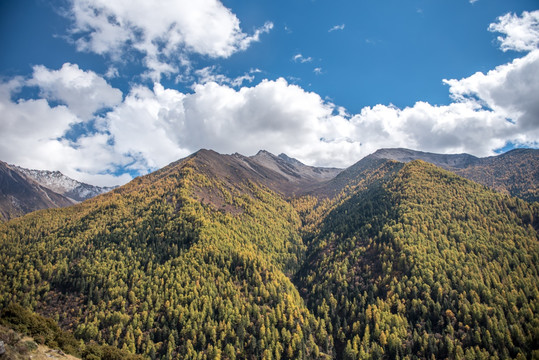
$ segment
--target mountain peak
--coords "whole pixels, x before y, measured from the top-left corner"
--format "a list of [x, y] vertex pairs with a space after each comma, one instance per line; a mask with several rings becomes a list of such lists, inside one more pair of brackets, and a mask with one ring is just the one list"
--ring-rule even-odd
[[274, 157], [275, 155], [268, 151], [263, 149], [262, 149], [260, 150], [259, 150], [255, 156], [264, 155], [270, 156]]
[[20, 171], [18, 167], [10, 165], [0, 161], [0, 220], [8, 220], [36, 210], [50, 208], [69, 206], [74, 204], [74, 201], [40, 184], [31, 177]]
[[10, 166], [16, 169], [32, 180], [45, 187], [76, 202], [80, 202], [116, 188], [116, 186], [110, 187], [100, 187], [80, 182], [71, 178], [56, 170], [56, 171], [28, 169], [13, 165]]

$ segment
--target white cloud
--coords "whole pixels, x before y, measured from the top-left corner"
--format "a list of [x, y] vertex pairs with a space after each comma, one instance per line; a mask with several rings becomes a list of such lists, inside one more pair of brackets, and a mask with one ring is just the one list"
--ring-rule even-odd
[[[288, 83], [283, 78], [273, 81], [265, 80], [255, 86], [238, 89], [211, 81], [194, 86], [193, 93], [185, 94], [156, 84], [153, 90], [139, 87], [126, 97], [126, 101], [107, 117], [108, 127], [115, 139], [117, 151], [121, 153], [140, 153], [139, 167], [151, 166], [156, 168], [202, 148], [211, 148], [224, 153], [238, 152], [249, 155], [263, 148], [273, 152], [284, 152], [310, 164], [326, 166], [347, 166], [382, 147], [406, 147], [442, 153], [468, 152], [480, 156], [490, 155], [508, 141], [531, 144], [537, 139], [537, 124], [525, 119], [532, 119], [536, 84], [520, 90], [530, 94], [512, 107], [504, 105], [501, 99], [488, 100], [486, 89], [469, 95], [456, 96], [469, 86], [467, 82], [478, 83], [472, 78], [446, 81], [456, 101], [446, 106], [436, 106], [423, 102], [401, 109], [394, 106], [377, 105], [363, 108], [359, 114], [349, 115], [345, 109], [323, 100], [319, 95]], [[535, 60], [530, 58], [487, 74], [481, 83], [490, 84], [490, 92], [501, 91], [506, 88], [511, 92], [520, 81], [518, 74], [529, 72]], [[504, 77], [507, 82], [495, 82], [496, 77]], [[482, 106], [488, 101], [492, 110]]]
[[[97, 184], [111, 184], [126, 181], [128, 175], [118, 178], [110, 174], [123, 167], [143, 172], [161, 167], [201, 148], [210, 148], [223, 153], [239, 152], [249, 156], [264, 148], [275, 153], [284, 152], [309, 164], [323, 166], [347, 166], [382, 147], [404, 147], [443, 153], [467, 152], [479, 156], [492, 155], [494, 150], [510, 142], [539, 147], [539, 50], [533, 50], [524, 56], [485, 73], [477, 73], [465, 78], [444, 80], [453, 101], [448, 105], [438, 106], [423, 102], [401, 109], [391, 105], [378, 105], [363, 108], [358, 114], [351, 114], [345, 109], [282, 79], [263, 81], [253, 86], [243, 86], [247, 78], [230, 79], [218, 73], [214, 67], [202, 69], [194, 74], [200, 78], [189, 94], [166, 88], [156, 81], [152, 89], [135, 85], [124, 98], [102, 78], [92, 72], [79, 69], [76, 65], [66, 64], [58, 71], [37, 66], [31, 79], [15, 78], [7, 82], [0, 82], [0, 133], [4, 136], [0, 145], [0, 159], [26, 167], [59, 170], [75, 178]], [[95, 121], [96, 131], [69, 142], [64, 135], [76, 124], [83, 124], [90, 120]], [[44, 99], [16, 99], [21, 87], [38, 86]], [[108, 106], [113, 109], [97, 117], [90, 115]]]
[[[25, 167], [61, 171], [67, 175], [79, 180], [99, 185], [124, 183], [131, 178], [128, 174], [118, 177], [101, 173], [104, 171], [124, 164], [127, 160], [115, 153], [110, 143], [110, 138], [105, 132], [78, 138], [74, 143], [63, 138], [74, 125], [84, 123], [89, 115], [104, 106], [111, 106], [121, 98], [121, 93], [113, 89], [94, 73], [84, 72], [71, 64], [67, 64], [58, 71], [52, 71], [42, 67], [35, 67], [34, 77], [29, 80], [18, 78], [0, 84], [0, 109], [2, 116], [0, 123], [0, 131], [2, 138], [0, 145], [0, 158], [4, 161]], [[27, 85], [40, 87], [41, 93], [65, 104], [53, 106], [45, 99], [20, 99], [13, 101], [22, 89]], [[102, 98], [99, 90], [111, 98], [110, 102]], [[73, 83], [69, 81], [76, 78], [82, 81]], [[77, 100], [75, 96], [81, 96], [81, 101]]]
[[459, 80], [444, 80], [450, 87], [450, 93], [455, 100], [461, 102], [475, 102], [491, 109], [496, 113], [509, 119], [517, 125], [513, 130], [517, 139], [521, 142], [531, 144], [539, 140], [539, 80], [539, 50], [535, 50], [523, 57], [516, 59], [509, 64], [501, 65], [485, 74], [479, 72], [467, 78]]
[[162, 74], [171, 74], [178, 71], [178, 66], [188, 64], [187, 54], [195, 53], [215, 58], [220, 57], [228, 57], [234, 53], [248, 48], [252, 42], [259, 41], [260, 35], [268, 32], [274, 27], [270, 21], [249, 35], [241, 31], [239, 18], [218, 0], [163, 0], [157, 4], [143, 0], [122, 1], [118, 0], [71, 0], [72, 4], [70, 15], [74, 21], [72, 32], [79, 50], [109, 55], [114, 59], [119, 60], [121, 55], [128, 49], [135, 49], [144, 55], [144, 64], [149, 70], [148, 76], [158, 81]]
[[292, 59], [294, 62], [298, 62], [303, 63], [312, 62], [312, 58], [310, 57], [304, 57], [300, 52], [292, 57]]
[[138, 86], [132, 89], [123, 103], [108, 114], [101, 125], [109, 131], [114, 141], [114, 152], [130, 157], [135, 162], [129, 167], [143, 172], [161, 167], [188, 154], [179, 140], [181, 136], [188, 136], [188, 134], [181, 134], [184, 114], [183, 107], [183, 100], [185, 95], [175, 90], [165, 89], [157, 83], [153, 91], [143, 86]]
[[314, 68], [313, 71], [316, 75], [321, 75], [323, 72], [321, 67], [316, 67], [318, 68]]
[[105, 72], [105, 77], [109, 79], [115, 78], [119, 76], [119, 72], [117, 68], [113, 66], [110, 66], [107, 70], [106, 74]]
[[460, 80], [444, 80], [455, 102], [442, 107], [423, 102], [401, 109], [391, 105], [379, 105], [364, 108], [357, 114], [348, 114], [346, 109], [324, 100], [316, 93], [307, 91], [282, 79], [265, 80], [254, 86], [235, 89], [232, 84], [209, 81], [195, 85], [192, 93], [183, 93], [173, 89], [166, 89], [157, 82], [152, 89], [141, 86], [134, 86], [122, 102], [97, 120], [98, 133], [79, 138], [73, 143], [61, 138], [72, 125], [84, 121], [67, 106], [50, 106], [45, 99], [11, 101], [12, 96], [25, 83], [19, 78], [0, 86], [0, 109], [4, 115], [0, 130], [6, 136], [0, 147], [3, 160], [29, 167], [56, 169], [76, 178], [99, 184], [111, 184], [128, 178], [118, 179], [111, 175], [99, 175], [104, 171], [110, 173], [122, 166], [143, 172], [161, 167], [201, 148], [210, 148], [223, 153], [239, 152], [250, 156], [262, 148], [277, 153], [284, 152], [309, 164], [323, 166], [347, 166], [382, 147], [405, 147], [444, 153], [468, 152], [480, 156], [490, 155], [508, 141], [537, 146], [539, 135], [539, 103], [538, 95], [539, 50], [484, 74], [478, 73]]
[[209, 82], [215, 82], [221, 84], [228, 84], [234, 87], [238, 87], [242, 86], [245, 81], [251, 83], [254, 79], [254, 75], [250, 74], [260, 72], [260, 70], [256, 69], [235, 78], [230, 78], [225, 75], [217, 73], [217, 66], [210, 66], [194, 71], [195, 76], [199, 79], [197, 83], [202, 84]]
[[89, 119], [96, 111], [116, 105], [122, 101], [122, 94], [120, 90], [113, 88], [101, 77], [91, 71], [83, 71], [75, 64], [65, 63], [60, 70], [50, 70], [42, 66], [34, 66], [33, 76], [26, 84], [39, 87], [41, 96], [46, 99], [60, 102], [68, 106], [73, 113], [84, 120]]
[[345, 26], [344, 22], [343, 24], [339, 25], [336, 25], [332, 27], [327, 31], [330, 32], [331, 32], [339, 30], [344, 30]]
[[503, 52], [510, 50], [519, 51], [530, 51], [538, 48], [539, 44], [539, 10], [531, 12], [524, 11], [521, 17], [511, 13], [498, 17], [497, 22], [490, 24], [488, 30], [492, 32], [498, 32], [504, 34], [504, 35], [497, 38], [500, 43], [500, 46]]

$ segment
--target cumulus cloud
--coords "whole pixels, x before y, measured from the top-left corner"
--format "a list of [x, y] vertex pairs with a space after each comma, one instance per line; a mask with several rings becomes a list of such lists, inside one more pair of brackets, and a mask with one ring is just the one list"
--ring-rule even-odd
[[328, 149], [334, 145], [320, 141], [321, 134], [334, 138], [342, 138], [350, 124], [345, 118], [332, 116], [333, 107], [325, 103], [317, 94], [306, 92], [298, 86], [288, 84], [283, 78], [273, 81], [265, 80], [253, 87], [246, 87], [236, 90], [227, 85], [211, 82], [196, 85], [193, 93], [186, 94], [155, 84], [153, 90], [143, 87], [137, 87], [127, 96], [123, 104], [106, 116], [106, 125], [115, 141], [115, 147], [118, 152], [133, 154], [138, 153], [143, 161], [136, 166], [157, 168], [201, 148], [211, 148], [224, 153], [241, 152], [251, 154], [262, 148], [277, 152], [287, 151], [291, 154], [296, 154], [298, 148], [304, 148], [322, 146]]
[[499, 66], [486, 74], [479, 72], [467, 78], [459, 80], [444, 80], [450, 87], [450, 93], [457, 102], [476, 102], [483, 106], [491, 109], [496, 113], [509, 119], [518, 126], [514, 130], [521, 133], [517, 136], [521, 142], [530, 144], [539, 139], [539, 80], [539, 50], [534, 50], [522, 58], [515, 59], [511, 63]]
[[43, 66], [35, 66], [33, 69], [33, 76], [26, 84], [39, 87], [41, 97], [49, 100], [58, 101], [66, 105], [74, 114], [82, 119], [87, 120], [97, 111], [101, 109], [111, 107], [118, 104], [122, 101], [122, 94], [120, 90], [113, 88], [101, 77], [91, 71], [83, 71], [75, 64], [65, 63], [60, 70], [50, 70]]
[[[58, 71], [36, 66], [30, 79], [16, 78], [0, 84], [0, 108], [2, 112], [0, 154], [3, 160], [27, 167], [59, 170], [75, 178], [97, 184], [116, 184], [130, 179], [128, 175], [118, 178], [112, 175], [118, 168], [142, 172], [159, 168], [201, 148], [210, 148], [223, 153], [239, 152], [249, 156], [262, 148], [275, 153], [284, 152], [308, 164], [322, 166], [347, 166], [382, 147], [404, 147], [443, 153], [467, 152], [479, 156], [488, 156], [508, 142], [538, 147], [539, 130], [539, 50], [535, 48], [522, 57], [484, 73], [479, 72], [465, 78], [444, 80], [453, 102], [442, 106], [421, 102], [402, 109], [391, 105], [377, 105], [365, 108], [355, 114], [281, 78], [274, 80], [264, 80], [255, 85], [244, 86], [247, 79], [228, 79], [212, 67], [200, 70], [196, 75], [199, 80], [188, 93], [166, 88], [157, 81], [151, 88], [137, 84], [123, 97], [102, 78], [92, 72], [79, 69], [76, 65], [66, 64]], [[94, 123], [94, 131], [69, 141], [65, 136], [76, 124]], [[24, 86], [38, 86], [42, 99], [16, 99]], [[77, 77], [82, 81], [70, 82]]]
[[497, 38], [500, 43], [500, 46], [503, 52], [510, 50], [519, 51], [530, 51], [538, 48], [539, 42], [539, 10], [531, 12], [523, 11], [521, 18], [515, 14], [509, 13], [502, 16], [498, 17], [497, 22], [490, 25], [488, 29], [492, 32], [498, 32], [503, 34]]
[[[406, 147], [445, 153], [467, 152], [481, 156], [490, 155], [508, 141], [531, 144], [537, 137], [537, 122], [530, 121], [534, 110], [533, 94], [510, 107], [503, 104], [503, 93], [499, 99], [489, 100], [488, 94], [508, 90], [520, 83], [519, 74], [528, 72], [534, 60], [530, 58], [526, 61], [519, 61], [485, 75], [484, 84], [489, 84], [489, 90], [479, 90], [467, 95], [471, 88], [468, 82], [477, 83], [473, 77], [446, 81], [456, 101], [448, 105], [438, 106], [422, 102], [402, 109], [389, 105], [366, 106], [359, 114], [351, 115], [342, 108], [323, 100], [319, 95], [288, 83], [283, 78], [273, 81], [265, 80], [255, 86], [235, 89], [228, 85], [211, 82], [195, 85], [193, 93], [185, 94], [156, 84], [152, 90], [142, 87], [135, 88], [123, 104], [107, 116], [108, 126], [116, 142], [116, 150], [123, 153], [140, 153], [140, 159], [148, 159], [138, 165], [158, 167], [201, 148], [211, 148], [224, 153], [238, 152], [249, 155], [262, 148], [275, 152], [284, 152], [310, 164], [325, 166], [347, 166], [382, 147]], [[521, 89], [522, 93], [536, 94], [533, 83], [530, 87]], [[504, 77], [506, 82], [495, 82], [494, 77]], [[528, 112], [526, 103], [532, 106]]]
[[194, 53], [211, 57], [228, 57], [234, 53], [248, 48], [250, 44], [259, 40], [261, 34], [269, 32], [274, 26], [270, 21], [249, 35], [241, 31], [239, 18], [218, 0], [163, 0], [157, 4], [143, 0], [124, 1], [116, 0], [71, 0], [72, 5], [69, 14], [73, 21], [72, 35], [79, 50], [93, 52], [104, 55], [108, 55], [117, 60], [126, 50], [135, 49], [144, 55], [144, 62], [149, 71], [148, 75], [155, 80], [159, 80], [161, 74], [170, 74], [178, 71], [178, 65], [188, 63], [187, 54]]
[[264, 80], [255, 86], [235, 88], [228, 84], [211, 81], [194, 85], [192, 93], [184, 93], [155, 83], [152, 89], [140, 85], [132, 88], [123, 101], [106, 114], [96, 119], [97, 132], [70, 142], [62, 137], [72, 125], [84, 121], [65, 105], [52, 106], [44, 99], [11, 101], [12, 96], [25, 82], [19, 78], [0, 86], [0, 102], [4, 117], [1, 130], [6, 139], [0, 146], [0, 152], [4, 159], [23, 166], [56, 169], [83, 180], [109, 184], [121, 180], [101, 172], [111, 173], [119, 167], [142, 172], [158, 168], [202, 148], [211, 148], [223, 153], [239, 152], [250, 156], [262, 148], [277, 153], [284, 152], [309, 164], [321, 166], [347, 166], [382, 147], [405, 147], [444, 153], [468, 152], [480, 156], [490, 155], [509, 141], [538, 146], [539, 130], [538, 83], [533, 81], [539, 73], [539, 55], [536, 51], [484, 74], [480, 73], [458, 80], [444, 80], [455, 102], [440, 107], [423, 102], [401, 109], [391, 105], [378, 105], [364, 108], [357, 114], [350, 114], [343, 108], [324, 100], [316, 93], [307, 91], [282, 79]]
[[[106, 174], [106, 170], [125, 164], [129, 160], [114, 152], [109, 137], [106, 133], [90, 134], [80, 137], [75, 141], [70, 141], [65, 138], [66, 133], [75, 125], [85, 123], [90, 115], [104, 106], [112, 106], [121, 101], [121, 92], [112, 88], [101, 78], [92, 72], [85, 72], [70, 64], [66, 64], [59, 70], [50, 70], [43, 67], [36, 67], [32, 79], [16, 78], [0, 84], [0, 108], [2, 115], [0, 130], [2, 137], [0, 144], [0, 153], [3, 161], [30, 168], [58, 170], [76, 179], [98, 185], [123, 183], [129, 179], [129, 174], [118, 177]], [[39, 86], [40, 94], [62, 104], [51, 105], [47, 99], [20, 99], [13, 101], [25, 86]], [[104, 95], [111, 97], [108, 101], [98, 91], [103, 91]], [[82, 81], [69, 81], [77, 78]], [[78, 95], [82, 99], [75, 99]]]

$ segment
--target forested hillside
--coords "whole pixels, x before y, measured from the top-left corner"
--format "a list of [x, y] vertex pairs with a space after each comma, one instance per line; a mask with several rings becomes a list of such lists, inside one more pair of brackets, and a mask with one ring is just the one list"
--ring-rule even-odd
[[313, 230], [307, 260], [299, 274], [298, 282], [309, 308], [327, 323], [332, 323], [337, 352], [345, 359], [414, 357], [425, 358], [525, 358], [537, 353], [539, 341], [538, 284], [539, 244], [537, 234], [539, 219], [539, 203], [531, 205], [522, 200], [506, 197], [420, 160], [408, 164], [393, 177], [385, 179], [342, 199], [332, 207], [320, 225]]
[[403, 162], [408, 162], [419, 159], [443, 168], [473, 181], [479, 183], [503, 193], [518, 197], [531, 202], [539, 200], [539, 149], [515, 149], [499, 155], [482, 158], [478, 158], [468, 154], [439, 154], [403, 149], [381, 149], [363, 159], [388, 159]]
[[539, 239], [539, 206], [498, 193], [429, 164], [419, 161], [407, 164], [379, 159], [357, 164], [326, 183], [309, 187], [309, 195], [290, 197], [298, 187], [290, 182], [282, 184], [279, 173], [254, 166], [249, 159], [203, 151], [110, 192], [72, 207], [39, 211], [0, 225], [0, 307], [15, 303], [52, 317], [79, 339], [107, 344], [154, 359], [345, 359], [368, 358], [497, 358], [537, 356], [539, 340]]
[[[229, 183], [212, 176], [210, 169], [196, 169], [201, 164], [200, 157], [191, 158], [105, 195], [70, 208], [37, 212], [3, 225], [0, 234], [3, 251], [0, 256], [0, 300], [3, 306], [13, 301], [53, 316], [65, 327], [84, 340], [92, 339], [153, 358], [289, 358], [319, 358], [332, 353], [332, 343], [322, 324], [308, 311], [293, 284], [285, 274], [293, 274], [303, 259], [305, 248], [299, 235], [300, 221], [292, 206], [275, 194], [248, 181]], [[197, 201], [203, 194], [213, 194], [212, 202]]]
[[516, 149], [503, 154], [496, 156], [481, 159], [469, 167], [455, 171], [457, 174], [490, 187], [504, 193], [522, 198], [529, 201], [539, 201], [539, 150], [535, 149]]

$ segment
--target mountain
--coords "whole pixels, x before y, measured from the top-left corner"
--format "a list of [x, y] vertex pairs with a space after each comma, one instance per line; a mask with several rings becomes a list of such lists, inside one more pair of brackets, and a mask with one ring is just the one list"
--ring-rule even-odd
[[[261, 151], [252, 157], [247, 157], [240, 154], [224, 155], [211, 150], [202, 149], [190, 157], [197, 165], [198, 170], [203, 174], [219, 178], [223, 182], [230, 188], [236, 188], [238, 184], [243, 184], [249, 182], [266, 187], [286, 197], [303, 194], [311, 187], [321, 184], [337, 175], [343, 170], [335, 168], [324, 168], [308, 166], [283, 154], [276, 156], [266, 151]], [[198, 194], [205, 197], [203, 201], [214, 199], [221, 201], [205, 193]], [[176, 167], [178, 162], [171, 164]], [[169, 167], [164, 167], [165, 172]]]
[[306, 185], [314, 182], [318, 182], [331, 179], [340, 173], [343, 169], [333, 168], [325, 168], [308, 166], [293, 158], [288, 157], [286, 154], [281, 154], [277, 156], [261, 149], [255, 156], [249, 157], [255, 162], [280, 174], [289, 181], [299, 183]]
[[261, 152], [253, 157], [219, 154], [210, 150], [202, 150], [146, 176], [136, 178], [128, 184], [74, 206], [37, 212], [0, 224], [0, 309], [16, 301], [23, 307], [51, 317], [80, 340], [105, 344], [150, 358], [217, 359], [531, 358], [538, 353], [539, 309], [536, 305], [539, 291], [539, 204], [507, 196], [418, 159], [407, 163], [369, 156], [333, 177], [302, 166], [284, 157]]
[[539, 150], [535, 149], [516, 149], [500, 155], [480, 159], [474, 164], [462, 169], [455, 170], [455, 173], [474, 181], [483, 184], [506, 194], [519, 197], [529, 201], [539, 201]]
[[393, 149], [381, 149], [370, 155], [368, 157], [383, 159], [388, 159], [406, 163], [415, 160], [422, 160], [443, 168], [447, 170], [466, 168], [480, 160], [476, 157], [468, 154], [439, 154], [400, 148], [395, 148]]
[[[534, 308], [535, 294], [539, 286], [539, 239], [539, 203], [531, 205], [517, 198], [510, 198], [420, 160], [415, 160], [404, 165], [396, 166], [369, 186], [350, 192], [328, 208], [315, 228], [305, 237], [308, 249], [305, 261], [295, 280], [310, 309], [327, 323], [333, 323], [333, 335], [337, 352], [343, 359], [372, 358], [442, 358], [485, 357], [515, 358], [537, 348], [537, 329], [539, 314]], [[521, 301], [514, 309], [510, 310], [518, 297]]]
[[74, 204], [72, 200], [57, 193], [39, 184], [27, 176], [17, 168], [0, 161], [0, 219], [7, 220], [17, 217], [36, 210], [67, 206]]
[[252, 159], [203, 150], [147, 176], [137, 178], [128, 184], [72, 207], [31, 214], [7, 223], [0, 228], [1, 259], [0, 264], [0, 302], [3, 306], [14, 300], [42, 314], [56, 317], [61, 325], [83, 340], [95, 340], [142, 354], [148, 357], [189, 359], [201, 356], [209, 358], [318, 358], [330, 357], [333, 350], [332, 339], [327, 336], [326, 325], [319, 323], [307, 308], [290, 278], [298, 270], [306, 251], [300, 235], [301, 222], [292, 205], [281, 195], [265, 186], [283, 175], [257, 165]]
[[364, 159], [388, 159], [406, 163], [418, 159], [428, 162], [506, 194], [519, 197], [529, 201], [539, 201], [539, 149], [515, 149], [500, 155], [483, 158], [478, 158], [468, 154], [437, 154], [398, 148], [396, 149], [380, 149]]
[[[215, 172], [218, 168], [221, 173], [229, 171], [227, 167], [235, 169], [233, 177], [235, 182], [241, 179], [250, 179], [282, 194], [289, 196], [305, 192], [308, 187], [332, 178], [343, 170], [335, 168], [324, 168], [307, 166], [295, 159], [291, 158], [284, 154], [276, 156], [266, 151], [260, 151], [256, 156], [246, 157], [240, 154], [228, 155], [223, 155], [207, 150], [200, 150], [198, 160], [209, 162]], [[79, 182], [64, 175], [57, 171], [27, 169], [13, 165], [9, 165], [10, 170], [18, 172], [24, 178], [40, 185], [38, 189], [49, 189], [45, 191], [52, 200], [51, 201], [35, 199], [31, 201], [24, 196], [20, 200], [16, 193], [10, 192], [8, 185], [0, 190], [6, 191], [5, 200], [1, 203], [3, 218], [8, 219], [23, 215], [34, 210], [71, 205], [76, 202], [80, 202], [112, 190], [117, 187], [101, 187]], [[211, 156], [218, 156], [226, 161], [218, 163]], [[52, 194], [49, 190], [68, 199], [68, 201]], [[209, 198], [204, 200], [213, 201]]]
[[101, 187], [82, 183], [66, 176], [58, 171], [39, 170], [27, 169], [11, 165], [16, 169], [35, 181], [39, 184], [55, 192], [71, 199], [77, 202], [83, 201], [116, 188], [116, 186], [112, 187]]

